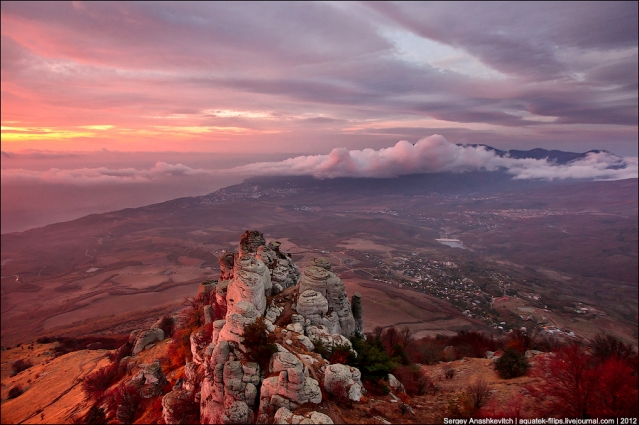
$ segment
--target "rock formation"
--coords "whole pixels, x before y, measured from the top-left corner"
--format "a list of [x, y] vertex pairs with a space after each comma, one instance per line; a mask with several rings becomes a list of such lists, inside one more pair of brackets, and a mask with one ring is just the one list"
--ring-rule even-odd
[[274, 424], [333, 424], [334, 422], [325, 414], [313, 411], [302, 415], [295, 415], [289, 409], [282, 407], [275, 412], [274, 420]]
[[362, 395], [362, 388], [361, 375], [360, 371], [356, 368], [340, 364], [332, 364], [326, 368], [324, 384], [326, 391], [342, 399], [355, 401], [359, 401]]
[[[191, 333], [190, 340], [193, 361], [186, 364], [182, 380], [162, 398], [163, 414], [166, 423], [178, 423], [184, 420], [179, 413], [181, 405], [198, 402], [201, 423], [291, 423], [333, 423], [328, 416], [314, 411], [296, 414], [296, 409], [303, 405], [322, 403], [322, 385], [331, 394], [354, 401], [360, 400], [362, 388], [359, 371], [355, 368], [338, 364], [326, 366], [326, 362], [315, 352], [314, 340], [328, 348], [338, 345], [351, 346], [347, 338], [363, 330], [360, 296], [349, 301], [342, 282], [332, 271], [328, 259], [314, 258], [302, 276], [289, 255], [281, 252], [279, 242], [266, 243], [263, 235], [256, 231], [247, 231], [242, 235], [237, 254], [227, 252], [220, 256], [220, 280], [200, 285], [198, 299], [202, 305], [203, 325]], [[245, 330], [249, 326], [263, 326], [273, 349], [267, 368], [263, 360], [257, 361], [251, 344], [246, 341]], [[151, 337], [142, 331], [133, 336], [135, 348], [149, 342]], [[280, 295], [277, 302], [274, 296], [299, 283], [298, 291]], [[292, 302], [295, 310], [282, 316], [285, 308], [290, 308]], [[279, 317], [285, 317], [286, 322], [280, 323]], [[273, 297], [269, 305], [266, 297]], [[354, 317], [351, 304], [357, 313]]]
[[[318, 303], [317, 306], [323, 308], [323, 303], [319, 297], [307, 291], [318, 293], [326, 299], [328, 307], [327, 311], [311, 312], [315, 325], [325, 325], [330, 333], [341, 334], [347, 337], [352, 337], [358, 327], [351, 308], [351, 304], [346, 294], [344, 285], [340, 278], [332, 272], [330, 262], [324, 258], [313, 258], [302, 274], [299, 292], [298, 309], [306, 310], [314, 308], [309, 303]], [[321, 316], [317, 320], [317, 314]], [[363, 321], [360, 326], [363, 327]]]
[[153, 329], [141, 330], [136, 330], [132, 331], [130, 336], [129, 341], [133, 346], [132, 350], [132, 354], [135, 355], [146, 348], [148, 345], [157, 341], [162, 341], [164, 338], [164, 330], [157, 328], [151, 328]]

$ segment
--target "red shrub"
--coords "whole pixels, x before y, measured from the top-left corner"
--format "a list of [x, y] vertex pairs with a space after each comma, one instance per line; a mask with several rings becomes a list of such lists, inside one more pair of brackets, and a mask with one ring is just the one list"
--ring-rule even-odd
[[172, 336], [174, 328], [175, 323], [173, 318], [169, 315], [166, 315], [162, 317], [162, 318], [159, 325], [159, 328], [163, 330], [165, 335], [165, 338], [168, 338]]
[[14, 374], [16, 374], [28, 369], [33, 366], [32, 362], [30, 360], [20, 359], [15, 361], [12, 365], [12, 370]]
[[448, 342], [448, 345], [454, 346], [458, 358], [465, 357], [471, 357], [484, 358], [486, 351], [495, 351], [497, 347], [495, 341], [491, 338], [479, 332], [469, 331], [460, 331], [457, 335], [451, 338]]
[[16, 385], [9, 390], [8, 395], [8, 399], [12, 399], [16, 398], [21, 395], [24, 391], [21, 386], [17, 385]]
[[419, 367], [415, 365], [409, 366], [401, 366], [394, 369], [392, 373], [404, 386], [406, 393], [411, 396], [420, 396], [432, 391], [433, 385], [429, 377], [421, 371]]
[[100, 369], [86, 376], [82, 383], [82, 387], [85, 393], [85, 396], [87, 400], [91, 399], [100, 400], [111, 385], [120, 377], [118, 371], [119, 367], [118, 363], [112, 363], [110, 365]]
[[122, 424], [133, 423], [139, 407], [141, 399], [137, 389], [133, 386], [121, 385], [118, 389], [115, 395], [115, 402], [117, 406], [116, 411], [116, 419]]
[[547, 413], [563, 417], [586, 418], [597, 418], [631, 417], [637, 415], [637, 391], [638, 385], [637, 376], [633, 374], [632, 369], [625, 361], [614, 357], [608, 359], [602, 363], [598, 363], [580, 346], [573, 344], [558, 351], [555, 357], [548, 357], [542, 360], [537, 368], [537, 374], [542, 380], [542, 384], [535, 388], [531, 388], [530, 392], [540, 401], [545, 402]]

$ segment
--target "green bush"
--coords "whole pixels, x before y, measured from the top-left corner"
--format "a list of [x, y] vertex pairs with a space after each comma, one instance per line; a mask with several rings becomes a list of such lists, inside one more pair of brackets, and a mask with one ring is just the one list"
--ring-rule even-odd
[[530, 366], [523, 354], [516, 350], [508, 347], [500, 358], [495, 362], [495, 369], [503, 379], [509, 379], [525, 375]]
[[357, 367], [360, 371], [364, 380], [376, 380], [382, 378], [386, 378], [388, 374], [393, 370], [394, 366], [386, 352], [382, 344], [379, 340], [375, 339], [368, 341], [356, 336], [351, 340], [353, 348], [357, 353], [357, 357], [353, 359], [353, 366]]

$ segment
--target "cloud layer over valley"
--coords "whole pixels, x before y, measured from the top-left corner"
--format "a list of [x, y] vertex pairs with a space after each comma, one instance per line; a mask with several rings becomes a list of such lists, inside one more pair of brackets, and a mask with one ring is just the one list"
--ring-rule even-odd
[[481, 170], [490, 171], [503, 170], [513, 175], [515, 179], [541, 179], [548, 180], [572, 178], [579, 179], [616, 180], [638, 177], [637, 157], [621, 158], [605, 151], [592, 152], [566, 164], [558, 164], [549, 159], [513, 158], [507, 155], [501, 156], [483, 146], [462, 146], [448, 142], [443, 136], [434, 135], [422, 139], [414, 144], [406, 141], [400, 141], [392, 147], [380, 149], [348, 150], [344, 148], [335, 148], [327, 155], [300, 156], [277, 162], [266, 162], [251, 164], [231, 170], [241, 174], [278, 175], [311, 175], [322, 178], [347, 177], [395, 177], [402, 175], [423, 173], [458, 172]]

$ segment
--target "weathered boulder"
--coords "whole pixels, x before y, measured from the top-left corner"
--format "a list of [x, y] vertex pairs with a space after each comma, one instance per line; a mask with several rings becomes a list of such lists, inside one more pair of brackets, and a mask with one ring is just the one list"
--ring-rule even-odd
[[330, 261], [327, 258], [321, 257], [315, 257], [310, 260], [309, 264], [318, 267], [322, 268], [331, 272], [332, 268]]
[[325, 371], [324, 387], [326, 391], [340, 398], [355, 401], [359, 401], [362, 395], [362, 388], [361, 375], [360, 371], [356, 368], [341, 364], [333, 364], [328, 366]]
[[[249, 410], [254, 408], [258, 394], [257, 386], [260, 380], [259, 366], [251, 361], [244, 364], [234, 359], [230, 345], [225, 340], [221, 340], [211, 356], [211, 362], [207, 362], [207, 373], [202, 381], [201, 394], [201, 423], [226, 423], [242, 416], [239, 412], [244, 410], [240, 408], [243, 402]], [[236, 403], [240, 403], [238, 407], [231, 407]]]
[[284, 309], [283, 307], [279, 307], [274, 304], [271, 304], [267, 309], [264, 315], [265, 319], [269, 320], [270, 322], [274, 323], [280, 315]]
[[163, 394], [163, 387], [168, 384], [168, 383], [159, 363], [159, 360], [145, 366], [143, 370], [138, 373], [131, 381], [136, 381], [136, 386], [138, 386], [140, 394], [143, 398], [149, 398]]
[[316, 404], [320, 403], [322, 398], [319, 383], [314, 379], [309, 377], [309, 372], [302, 362], [298, 359], [296, 355], [289, 352], [284, 351], [276, 353], [272, 356], [269, 369], [271, 373], [279, 373], [279, 375], [267, 378], [262, 382], [260, 398], [259, 417], [263, 419], [266, 412], [269, 407], [277, 408], [282, 407], [293, 410], [303, 404], [310, 402]]
[[333, 273], [323, 268], [311, 265], [308, 265], [304, 270], [301, 276], [299, 290], [300, 294], [308, 290], [312, 290], [321, 293], [325, 298], [327, 293], [326, 289], [328, 280], [331, 280], [332, 285], [337, 278]]
[[388, 380], [390, 388], [397, 393], [405, 393], [405, 389], [403, 384], [392, 374], [388, 374]]
[[184, 369], [184, 377], [182, 385], [183, 389], [195, 392], [195, 389], [200, 387], [199, 386], [203, 376], [203, 371], [196, 363], [192, 362], [187, 362]]
[[295, 415], [290, 410], [285, 407], [281, 407], [276, 411], [273, 424], [333, 424], [334, 422], [325, 414], [313, 411], [302, 415]]
[[330, 350], [336, 345], [347, 346], [352, 349], [352, 344], [347, 338], [340, 334], [331, 334], [328, 329], [324, 326], [307, 326], [306, 331], [307, 335], [314, 345], [321, 344], [326, 348]]
[[213, 328], [211, 340], [211, 343], [216, 344], [218, 341], [220, 332], [226, 324], [226, 320], [218, 320], [214, 322], [213, 323]]
[[165, 424], [186, 424], [195, 423], [195, 421], [197, 410], [197, 406], [194, 402], [194, 396], [192, 392], [181, 389], [174, 389], [163, 396], [162, 401], [162, 414]]
[[149, 329], [140, 331], [136, 334], [135, 338], [135, 342], [133, 345], [132, 354], [135, 355], [144, 349], [147, 345], [155, 342], [164, 340], [164, 331], [158, 328]]
[[253, 422], [253, 412], [249, 408], [245, 402], [239, 401], [235, 401], [226, 409], [222, 415], [222, 424], [247, 424]]
[[443, 353], [444, 359], [447, 361], [452, 361], [456, 359], [457, 355], [457, 353], [454, 346], [448, 346], [444, 348]]
[[324, 317], [328, 312], [329, 307], [328, 305], [328, 301], [320, 292], [313, 290], [306, 290], [300, 293], [297, 303], [297, 312], [305, 318], [310, 320], [311, 324], [318, 326], [324, 324]]
[[141, 329], [136, 329], [130, 332], [128, 343], [129, 342], [132, 346], [135, 344], [138, 334], [144, 330]]

